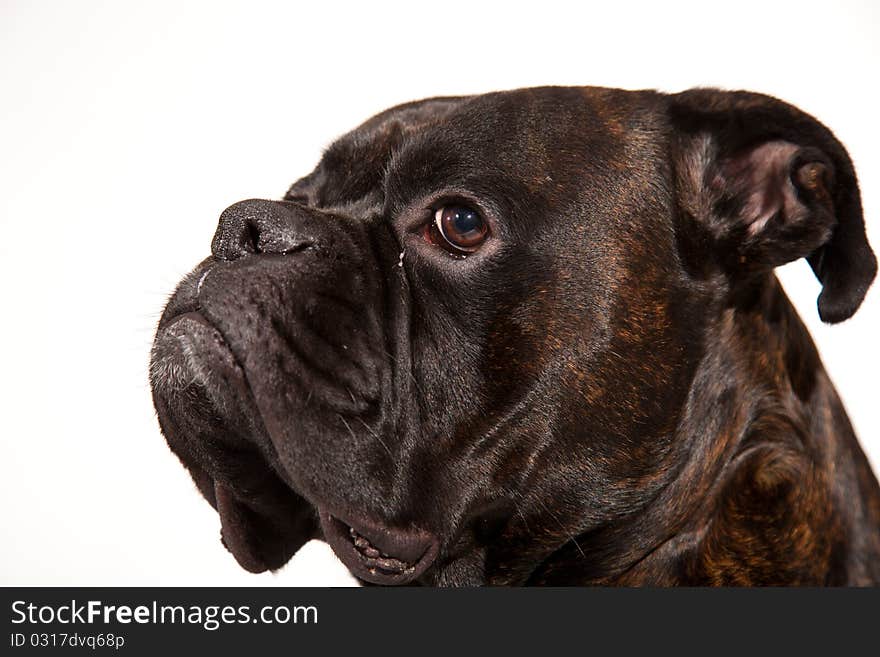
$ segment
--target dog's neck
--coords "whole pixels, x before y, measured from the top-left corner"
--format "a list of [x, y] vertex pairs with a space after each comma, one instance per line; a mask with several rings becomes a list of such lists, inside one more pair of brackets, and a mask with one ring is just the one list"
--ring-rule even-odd
[[[707, 330], [704, 352], [680, 418], [669, 463], [681, 465], [669, 471], [667, 483], [650, 502], [624, 519], [578, 536], [577, 543], [558, 550], [531, 578], [532, 583], [553, 584], [553, 571], [580, 572], [582, 583], [634, 585], [804, 583], [835, 583], [834, 576], [845, 572], [844, 544], [831, 539], [847, 531], [827, 475], [842, 454], [839, 446], [846, 444], [846, 466], [867, 471], [861, 474], [870, 480], [868, 463], [853, 463], [851, 447], [857, 443], [809, 335], [774, 276], [746, 303], [737, 302], [719, 312], [716, 320]], [[849, 435], [820, 435], [829, 428], [829, 413], [838, 419], [834, 428]]]

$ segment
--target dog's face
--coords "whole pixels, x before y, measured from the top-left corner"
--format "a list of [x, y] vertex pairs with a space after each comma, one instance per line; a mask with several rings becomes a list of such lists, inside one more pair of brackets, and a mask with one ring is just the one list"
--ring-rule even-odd
[[[759, 290], [774, 265], [808, 255], [825, 287], [819, 309], [830, 322], [854, 313], [873, 275], [849, 159], [827, 130], [795, 109], [763, 96], [702, 91], [677, 96], [588, 88], [545, 88], [411, 103], [379, 114], [331, 146], [314, 172], [292, 185], [283, 201], [243, 201], [224, 211], [208, 258], [183, 280], [164, 312], [154, 346], [150, 376], [162, 431], [220, 517], [224, 542], [246, 569], [279, 568], [308, 538], [324, 538], [357, 577], [372, 583], [524, 583], [555, 553], [580, 549], [574, 538], [635, 513], [675, 476], [678, 428], [697, 365], [705, 354], [704, 329], [741, 290]], [[769, 131], [743, 120], [752, 111], [781, 127]]]

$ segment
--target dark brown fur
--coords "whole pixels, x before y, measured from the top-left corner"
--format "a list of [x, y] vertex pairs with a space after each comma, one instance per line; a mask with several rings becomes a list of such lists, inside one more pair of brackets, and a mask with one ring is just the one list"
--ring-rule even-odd
[[[163, 314], [154, 349], [152, 381], [159, 421], [168, 440], [220, 516], [225, 544], [247, 570], [278, 568], [309, 538], [326, 538], [358, 577], [380, 584], [880, 585], [880, 490], [809, 336], [773, 274], [773, 267], [805, 256], [824, 287], [817, 307], [828, 323], [854, 314], [875, 275], [876, 261], [867, 243], [855, 174], [845, 150], [824, 125], [797, 109], [764, 95], [703, 89], [675, 95], [590, 88], [543, 88], [411, 103], [380, 114], [332, 145], [315, 171], [292, 186], [283, 202], [246, 201], [224, 212], [209, 258], [185, 279]], [[492, 219], [493, 235], [482, 251], [464, 260], [450, 259], [418, 236], [430, 208], [450, 201], [470, 203]], [[345, 542], [348, 525], [413, 567], [398, 576], [371, 572]]]

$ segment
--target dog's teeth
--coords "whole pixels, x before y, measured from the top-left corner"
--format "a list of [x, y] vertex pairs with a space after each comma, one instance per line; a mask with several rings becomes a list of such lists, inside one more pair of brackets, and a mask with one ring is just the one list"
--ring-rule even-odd
[[362, 536], [354, 529], [350, 527], [349, 532], [350, 536], [355, 547], [365, 556], [370, 559], [387, 558], [391, 558], [381, 552], [370, 543], [369, 540]]
[[410, 565], [393, 558], [377, 558], [375, 561], [376, 565], [384, 570], [394, 572], [402, 572], [407, 569]]

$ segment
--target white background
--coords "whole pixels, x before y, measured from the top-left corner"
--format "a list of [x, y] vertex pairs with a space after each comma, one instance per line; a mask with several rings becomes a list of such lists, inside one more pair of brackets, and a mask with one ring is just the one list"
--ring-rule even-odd
[[[785, 98], [825, 121], [848, 147], [861, 179], [869, 235], [880, 248], [880, 132], [877, 128], [880, 25], [877, 2], [654, 2], [402, 3], [398, 5], [311, 3], [59, 2], [1, 0], [0, 5], [0, 334], [0, 513], [0, 584], [116, 585], [343, 584], [352, 581], [325, 545], [312, 543], [278, 574], [247, 575], [219, 543], [219, 522], [160, 437], [150, 400], [146, 369], [152, 333], [167, 294], [182, 275], [206, 254], [220, 211], [240, 198], [281, 196], [289, 183], [311, 169], [326, 143], [391, 104], [422, 97], [548, 84], [596, 85], [676, 91], [699, 84], [754, 89]], [[880, 323], [878, 284], [855, 319], [834, 328], [821, 325], [814, 311], [818, 285], [803, 261], [781, 271], [786, 287], [810, 328], [876, 470], [880, 460], [876, 333]]]

